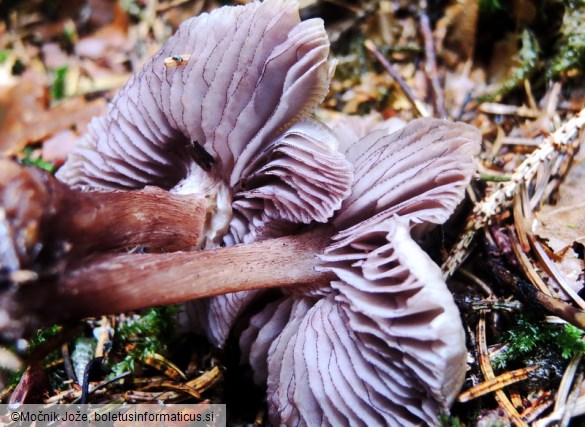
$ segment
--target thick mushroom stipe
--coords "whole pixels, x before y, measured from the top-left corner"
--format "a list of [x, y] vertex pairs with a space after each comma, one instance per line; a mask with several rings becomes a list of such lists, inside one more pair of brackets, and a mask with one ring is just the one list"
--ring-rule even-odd
[[[58, 282], [42, 283], [42, 292], [55, 295], [50, 307], [43, 310], [52, 321], [60, 321], [96, 315], [113, 314], [158, 305], [170, 304], [247, 289], [273, 288], [275, 282], [283, 286], [293, 286], [300, 282], [324, 285], [333, 278], [333, 274], [316, 271], [315, 267], [320, 261], [315, 254], [322, 249], [333, 233], [331, 227], [322, 227], [307, 233], [263, 241], [252, 244], [202, 251], [161, 254], [113, 254], [96, 256], [77, 265], [73, 264], [63, 273]], [[29, 299], [37, 289], [22, 288], [18, 298]]]
[[[72, 189], [55, 179], [48, 173], [7, 160], [0, 160], [0, 285], [3, 291], [0, 300], [0, 337], [12, 341], [40, 327], [63, 318], [54, 304], [59, 297], [44, 281], [58, 282], [63, 272], [92, 252], [121, 249], [137, 249], [151, 252], [185, 250], [198, 245], [205, 220], [206, 200], [198, 197], [174, 195], [155, 187], [129, 192], [112, 191], [87, 193]], [[76, 301], [69, 301], [75, 307]]]
[[76, 259], [89, 252], [138, 248], [151, 252], [184, 250], [197, 246], [203, 229], [207, 201], [200, 197], [174, 195], [155, 187], [149, 187], [139, 191], [126, 192], [112, 191], [85, 193], [71, 188], [56, 180], [49, 174], [34, 168], [24, 167], [10, 160], [0, 160], [0, 202], [2, 217], [0, 224], [3, 249], [0, 256], [0, 266], [7, 271], [30, 268], [37, 263], [37, 257], [49, 247], [64, 255], [73, 252]]

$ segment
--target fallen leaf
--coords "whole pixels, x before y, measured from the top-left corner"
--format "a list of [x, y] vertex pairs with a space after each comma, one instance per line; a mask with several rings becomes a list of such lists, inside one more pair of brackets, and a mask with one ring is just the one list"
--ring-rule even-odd
[[61, 131], [75, 127], [79, 130], [84, 130], [87, 125], [93, 117], [104, 114], [106, 110], [106, 103], [102, 98], [89, 102], [82, 98], [73, 98], [64, 101], [53, 108], [45, 110], [42, 95], [45, 90], [27, 79], [24, 79], [9, 92], [12, 96], [12, 102], [6, 97], [1, 98], [4, 102], [0, 101], [0, 110], [6, 111], [0, 118], [0, 153], [12, 155], [21, 151], [26, 145], [41, 141]]
[[535, 214], [536, 218], [533, 223], [532, 228], [533, 233], [542, 239], [546, 239], [546, 245], [559, 257], [554, 263], [574, 290], [580, 291], [584, 284], [583, 274], [585, 263], [581, 256], [576, 252], [576, 248], [582, 248], [585, 243], [585, 194], [583, 190], [583, 178], [585, 174], [585, 153], [582, 151], [575, 156], [573, 164], [558, 194], [558, 201], [556, 205], [545, 205]]
[[574, 205], [566, 205], [561, 207], [547, 206], [543, 207], [540, 212], [535, 213], [537, 220], [533, 227], [533, 231], [541, 238], [547, 239], [548, 245], [555, 253], [560, 252], [573, 245], [574, 242], [585, 243], [585, 202]]
[[68, 129], [59, 132], [45, 141], [42, 148], [42, 159], [52, 163], [56, 166], [63, 164], [69, 152], [81, 137], [78, 133]]
[[18, 405], [43, 402], [49, 393], [49, 385], [47, 376], [43, 366], [37, 363], [32, 363], [24, 373], [11, 396], [9, 403], [11, 406]]

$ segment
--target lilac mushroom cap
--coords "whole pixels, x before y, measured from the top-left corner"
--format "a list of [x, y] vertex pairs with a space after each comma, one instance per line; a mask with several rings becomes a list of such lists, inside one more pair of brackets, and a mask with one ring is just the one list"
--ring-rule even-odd
[[270, 419], [274, 425], [433, 425], [440, 412], [448, 410], [463, 382], [466, 366], [465, 337], [458, 310], [437, 266], [411, 237], [447, 220], [463, 197], [464, 189], [474, 171], [472, 156], [478, 153], [481, 136], [472, 126], [432, 119], [419, 119], [410, 123], [402, 130], [389, 135], [383, 131], [374, 132], [349, 147], [346, 154], [355, 166], [355, 181], [352, 193], [333, 220], [339, 230], [322, 256], [324, 271], [334, 272], [339, 280], [331, 281], [331, 288], [311, 289], [297, 288], [252, 316], [248, 328], [240, 335], [240, 347], [254, 370], [256, 382], [267, 384]]
[[[300, 20], [297, 2], [292, 0], [268, 0], [235, 7], [224, 7], [184, 22], [177, 32], [127, 84], [111, 102], [107, 116], [92, 121], [88, 134], [75, 148], [57, 177], [72, 186], [88, 189], [132, 189], [154, 184], [178, 194], [202, 195], [208, 200], [207, 220], [198, 249], [245, 243], [285, 235], [310, 222], [326, 222], [349, 194], [353, 177], [351, 165], [337, 149], [338, 143], [333, 133], [325, 126], [308, 116], [327, 94], [332, 67], [327, 61], [329, 42], [321, 19]], [[224, 342], [234, 321], [257, 292], [240, 292], [190, 304], [186, 312], [190, 322], [219, 346]], [[165, 59], [179, 54], [190, 55], [186, 64], [176, 67], [165, 67]]]
[[405, 121], [398, 117], [394, 117], [387, 119], [383, 119], [382, 115], [376, 112], [372, 112], [367, 115], [360, 116], [347, 114], [326, 110], [318, 110], [319, 117], [333, 132], [339, 141], [340, 151], [344, 152], [354, 143], [374, 131], [380, 130], [384, 130], [389, 134], [402, 128], [406, 125]]
[[[305, 121], [291, 127], [276, 139], [270, 149], [274, 151], [273, 161], [253, 167], [248, 174], [251, 190], [236, 193], [234, 199], [234, 215], [230, 224], [230, 231], [224, 239], [228, 245], [244, 243], [283, 236], [298, 231], [299, 225], [313, 221], [326, 222], [329, 216], [340, 207], [341, 197], [348, 197], [351, 180], [351, 166], [342, 155], [332, 149], [336, 146], [336, 140], [332, 132], [325, 126], [315, 121]], [[264, 291], [242, 291], [206, 299], [196, 300], [186, 305], [187, 323], [207, 336], [213, 344], [219, 347], [224, 345], [235, 323], [247, 308]], [[285, 184], [279, 187], [273, 185], [263, 186], [262, 182], [273, 176]], [[272, 197], [273, 210], [268, 210], [263, 206], [262, 197]], [[286, 184], [297, 193], [286, 189]]]
[[[326, 127], [307, 117], [326, 95], [332, 68], [327, 61], [329, 42], [320, 18], [300, 22], [297, 2], [289, 0], [268, 0], [235, 7], [224, 7], [184, 22], [177, 32], [127, 84], [112, 101], [106, 116], [92, 121], [87, 135], [74, 149], [57, 177], [72, 186], [87, 189], [135, 189], [150, 185], [158, 186], [179, 194], [204, 195], [208, 201], [207, 223], [200, 246], [204, 248], [255, 240], [264, 235], [271, 236], [275, 223], [286, 225], [315, 221], [326, 222], [348, 194], [352, 179], [351, 166], [337, 150], [337, 143]], [[165, 67], [165, 59], [176, 55], [190, 55], [184, 66]]]

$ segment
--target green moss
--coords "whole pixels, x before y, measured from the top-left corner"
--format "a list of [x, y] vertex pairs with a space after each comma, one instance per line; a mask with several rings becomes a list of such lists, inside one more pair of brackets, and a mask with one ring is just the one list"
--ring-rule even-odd
[[[62, 331], [62, 327], [58, 325], [48, 327], [37, 330], [36, 334], [29, 340], [27, 348], [27, 353], [34, 353], [38, 347], [49, 343], [59, 337]], [[53, 369], [47, 369], [47, 375], [52, 388], [59, 389], [67, 378], [67, 377], [63, 369], [51, 368]], [[42, 363], [45, 367], [54, 363], [62, 358], [62, 354], [59, 348], [58, 348], [46, 354], [42, 359]], [[21, 370], [21, 371], [13, 373], [9, 377], [9, 386], [15, 386], [20, 380], [25, 371], [26, 367]]]
[[33, 348], [39, 345], [44, 344], [50, 341], [61, 333], [61, 327], [58, 325], [54, 325], [49, 327], [43, 328], [38, 330], [35, 336], [31, 339], [29, 344], [29, 348]]
[[539, 63], [540, 49], [537, 41], [533, 33], [529, 29], [524, 29], [521, 36], [521, 47], [518, 53], [517, 64], [510, 72], [510, 77], [505, 80], [495, 91], [482, 95], [478, 98], [478, 102], [488, 102], [502, 97], [519, 87], [523, 84], [524, 80], [529, 79], [537, 69]]
[[348, 50], [347, 55], [340, 58], [335, 70], [335, 79], [342, 81], [344, 80], [348, 80], [357, 85], [362, 82], [361, 81], [363, 74], [372, 68], [371, 64], [366, 60], [367, 54], [364, 46], [365, 38], [362, 33], [357, 35], [349, 41]]
[[462, 427], [463, 425], [458, 417], [444, 413], [439, 414], [439, 427]]
[[23, 149], [22, 153], [23, 153], [24, 157], [19, 160], [23, 165], [29, 166], [33, 166], [47, 171], [52, 173], [55, 169], [55, 167], [52, 163], [44, 161], [38, 154], [38, 150], [35, 150], [32, 146], [28, 146]]
[[135, 367], [136, 361], [141, 359], [150, 354], [157, 353], [164, 353], [177, 338], [176, 329], [176, 318], [178, 310], [177, 306], [164, 306], [148, 309], [138, 320], [129, 320], [121, 324], [115, 333], [115, 351], [123, 355], [123, 359], [112, 366], [112, 376], [116, 376], [128, 371], [134, 371]]
[[[33, 350], [40, 345], [48, 342], [59, 335], [61, 331], [61, 327], [56, 325], [50, 327], [39, 329], [33, 337], [29, 341], [27, 348], [29, 352]], [[7, 388], [13, 387], [17, 385], [25, 371], [27, 367], [25, 367], [19, 371], [6, 372], [6, 384]], [[54, 351], [45, 356], [44, 362], [48, 363], [55, 360], [60, 357], [59, 351]], [[12, 351], [16, 351], [12, 347]]]
[[53, 82], [51, 85], [50, 90], [51, 98], [54, 102], [62, 99], [65, 97], [66, 79], [68, 68], [66, 65], [53, 70]]
[[566, 359], [573, 357], [576, 353], [585, 351], [585, 343], [582, 338], [584, 332], [580, 329], [570, 324], [566, 324], [557, 335], [557, 341], [563, 358]]
[[523, 365], [534, 364], [537, 360], [560, 359], [568, 360], [578, 352], [585, 352], [585, 343], [582, 339], [583, 331], [569, 324], [552, 324], [527, 314], [517, 314], [515, 325], [504, 334], [504, 340], [507, 345], [507, 349], [493, 359], [493, 364], [498, 369], [505, 369], [512, 363], [521, 361]]
[[567, 2], [561, 30], [561, 37], [558, 43], [557, 53], [552, 58], [546, 72], [547, 78], [556, 78], [565, 73], [573, 69], [582, 69], [585, 65], [585, 0]]
[[479, 2], [480, 12], [484, 14], [486, 14], [495, 13], [495, 12], [503, 9], [502, 4], [500, 0], [478, 0]]

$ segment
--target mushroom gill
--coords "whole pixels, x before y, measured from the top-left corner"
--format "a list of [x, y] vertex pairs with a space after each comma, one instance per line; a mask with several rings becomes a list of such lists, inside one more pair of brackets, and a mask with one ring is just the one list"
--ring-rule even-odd
[[[306, 118], [327, 94], [331, 69], [327, 61], [329, 42], [320, 18], [300, 22], [297, 2], [290, 0], [268, 0], [263, 2], [255, 1], [242, 6], [220, 8], [185, 21], [174, 36], [130, 80], [111, 102], [107, 116], [92, 121], [88, 134], [73, 150], [57, 177], [69, 185], [85, 189], [136, 189], [148, 185], [161, 187], [178, 194], [191, 194], [207, 198], [208, 218], [202, 245], [206, 248], [219, 246], [225, 238], [227, 244], [246, 240], [245, 235], [252, 235], [272, 221], [303, 223], [327, 221], [348, 194], [351, 183], [351, 168], [336, 148], [337, 142], [322, 125]], [[165, 67], [165, 58], [178, 54], [189, 55], [189, 61], [178, 67]], [[314, 179], [316, 166], [327, 178], [327, 191]], [[237, 210], [236, 219], [232, 224], [232, 209]]]
[[[321, 20], [300, 21], [296, 1], [271, 0], [224, 8], [186, 21], [179, 30], [111, 102], [107, 116], [93, 121], [88, 134], [74, 150], [57, 178], [82, 190], [127, 190], [155, 186], [205, 202], [206, 214], [199, 251], [156, 254], [107, 254], [74, 262], [42, 286], [42, 298], [33, 298], [38, 289], [14, 286], [18, 307], [30, 304], [40, 313], [50, 309], [60, 319], [133, 309], [156, 304], [220, 295], [197, 304], [202, 327], [214, 342], [221, 345], [254, 296], [249, 290], [286, 286], [280, 298], [254, 314], [240, 341], [244, 356], [254, 366], [256, 380], [267, 385], [270, 416], [273, 424], [314, 425], [358, 425], [362, 423], [398, 425], [434, 423], [438, 411], [448, 408], [461, 382], [465, 350], [458, 312], [437, 267], [413, 239], [448, 219], [461, 199], [473, 171], [472, 157], [478, 150], [480, 133], [470, 126], [431, 119], [418, 119], [392, 135], [380, 129], [339, 151], [334, 133], [307, 116], [325, 95], [331, 70], [327, 62], [329, 44]], [[185, 66], [165, 67], [165, 58], [178, 54], [190, 55]], [[9, 312], [10, 299], [2, 299], [0, 311]]]
[[332, 221], [338, 231], [320, 257], [323, 263], [316, 269], [336, 275], [329, 287], [318, 288], [314, 286], [289, 288], [286, 295], [251, 317], [248, 329], [240, 336], [240, 346], [255, 372], [255, 381], [267, 383], [270, 415], [273, 424], [298, 425], [403, 425], [434, 424], [440, 411], [447, 411], [463, 381], [466, 358], [464, 333], [457, 308], [437, 266], [410, 235], [445, 221], [463, 198], [464, 188], [473, 173], [472, 156], [478, 152], [480, 136], [477, 130], [468, 125], [431, 119], [419, 119], [410, 123], [403, 129], [390, 135], [376, 131], [349, 147], [347, 155], [355, 164], [355, 181], [352, 192]]

